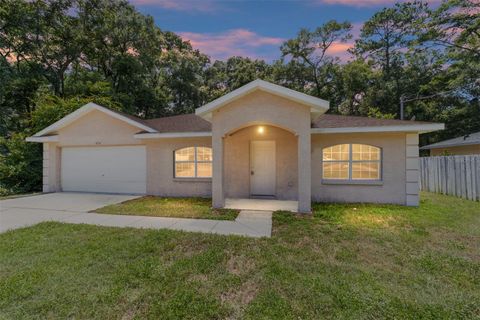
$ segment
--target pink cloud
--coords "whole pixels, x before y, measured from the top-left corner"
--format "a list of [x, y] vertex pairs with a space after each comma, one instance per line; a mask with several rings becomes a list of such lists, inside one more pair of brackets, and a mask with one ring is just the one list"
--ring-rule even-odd
[[354, 46], [354, 42], [334, 42], [327, 51], [326, 54], [331, 57], [336, 57], [340, 59], [340, 61], [345, 62], [349, 61], [352, 57], [352, 55], [347, 51]]
[[209, 12], [216, 11], [218, 8], [217, 3], [213, 0], [129, 0], [131, 4], [140, 6], [143, 5], [154, 6], [170, 10], [182, 11], [197, 12]]
[[185, 40], [190, 41], [191, 45], [195, 48], [217, 60], [225, 60], [232, 56], [243, 56], [258, 59], [272, 60], [280, 55], [279, 46], [286, 40], [282, 38], [263, 36], [249, 30], [243, 29], [233, 29], [218, 33], [205, 33], [183, 32], [177, 33]]
[[345, 42], [340, 42], [338, 41], [333, 43], [327, 51], [327, 55], [334, 57], [338, 57], [342, 62], [346, 62], [352, 59], [352, 55], [347, 51], [352, 48], [353, 48], [355, 43], [355, 39], [359, 37], [363, 23], [353, 23], [351, 33], [353, 38]]

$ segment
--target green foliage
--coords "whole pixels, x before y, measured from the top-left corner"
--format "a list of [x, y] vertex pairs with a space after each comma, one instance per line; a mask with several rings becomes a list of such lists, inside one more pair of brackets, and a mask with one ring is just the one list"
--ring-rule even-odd
[[[211, 62], [209, 57], [194, 49], [173, 32], [165, 31], [156, 26], [151, 16], [141, 14], [125, 0], [2, 0], [0, 7], [0, 131], [4, 143], [17, 134], [29, 136], [89, 101], [145, 118], [158, 117], [192, 112], [196, 108], [257, 78], [271, 81], [290, 88], [329, 100], [332, 113], [388, 118], [400, 118], [400, 97], [407, 97], [404, 114], [406, 119], [446, 122], [446, 130], [422, 135], [421, 144], [430, 143], [480, 130], [480, 14], [480, 2], [473, 0], [447, 0], [434, 9], [423, 1], [402, 2], [376, 12], [364, 25], [350, 52], [351, 59], [335, 57], [331, 51], [333, 45], [349, 43], [352, 26], [349, 22], [329, 21], [312, 30], [301, 29], [295, 37], [286, 41], [280, 49], [281, 58], [271, 63], [244, 57], [232, 57], [224, 61]], [[31, 152], [14, 142], [10, 148], [0, 150], [3, 162], [10, 157], [8, 150]], [[22, 163], [26, 164], [30, 155], [26, 154]]]
[[393, 119], [395, 118], [395, 114], [385, 114], [381, 112], [378, 108], [373, 107], [368, 109], [368, 117], [383, 119]]
[[76, 110], [80, 107], [90, 102], [93, 102], [114, 110], [122, 110], [118, 102], [112, 101], [111, 97], [107, 96], [74, 97], [65, 99], [54, 95], [47, 94], [38, 98], [37, 103], [37, 108], [31, 113], [31, 132], [32, 134], [41, 130], [59, 120], [70, 113]]
[[33, 191], [40, 191], [42, 184], [42, 146], [39, 144], [33, 144], [25, 141], [26, 135], [21, 133], [17, 133], [8, 138], [0, 138], [0, 189], [3, 194], [14, 193], [21, 193]]
[[335, 42], [345, 42], [352, 37], [351, 33], [352, 25], [348, 22], [339, 22], [331, 20], [312, 31], [305, 29], [300, 30], [297, 37], [286, 41], [281, 47], [282, 57], [289, 57], [293, 60], [301, 63], [308, 67], [310, 73], [313, 81], [311, 85], [313, 88], [311, 94], [320, 97], [325, 89], [327, 89], [332, 76], [332, 71], [334, 64], [339, 62], [327, 55], [327, 52]]

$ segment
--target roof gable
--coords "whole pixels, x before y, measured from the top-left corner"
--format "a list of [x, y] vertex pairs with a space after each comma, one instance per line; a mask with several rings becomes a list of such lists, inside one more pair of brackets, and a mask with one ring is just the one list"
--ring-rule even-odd
[[326, 112], [329, 108], [329, 102], [309, 95], [274, 84], [258, 79], [257, 79], [203, 106], [196, 109], [195, 114], [207, 120], [211, 120], [212, 112], [240, 98], [258, 90], [264, 91], [296, 102], [310, 107], [312, 118], [316, 118], [317, 116]]
[[137, 118], [133, 116], [123, 114], [103, 107], [91, 102], [83, 106], [54, 123], [46, 128], [36, 133], [33, 137], [38, 137], [50, 134], [58, 130], [67, 126], [89, 113], [95, 110], [102, 112], [112, 117], [122, 121], [140, 129], [150, 133], [157, 132], [156, 130], [145, 124], [142, 120]]

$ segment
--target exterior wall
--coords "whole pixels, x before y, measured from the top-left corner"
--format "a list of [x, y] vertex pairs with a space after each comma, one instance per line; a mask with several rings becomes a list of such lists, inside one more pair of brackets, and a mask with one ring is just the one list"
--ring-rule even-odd
[[59, 130], [59, 146], [84, 146], [107, 145], [126, 145], [145, 144], [140, 140], [134, 138], [134, 135], [142, 130], [110, 116], [100, 111], [92, 111], [69, 125]]
[[230, 103], [222, 108], [214, 111], [213, 115], [212, 124], [215, 130], [223, 136], [224, 135], [237, 130], [241, 128], [256, 124], [271, 124], [290, 131], [298, 135], [302, 133], [306, 133], [310, 134], [311, 124], [309, 107], [302, 105], [272, 94], [260, 91], [256, 91]]
[[178, 149], [186, 147], [199, 146], [211, 147], [211, 138], [207, 137], [201, 138], [189, 138], [159, 139], [146, 142], [147, 158], [147, 194], [151, 195], [177, 197], [190, 197], [194, 196], [203, 197], [211, 197], [211, 193], [212, 183], [210, 178], [174, 178], [174, 151]]
[[450, 155], [463, 155], [480, 154], [480, 144], [476, 144], [478, 145], [469, 145], [453, 147], [431, 149], [430, 151], [430, 155], [433, 156], [441, 156], [447, 153]]
[[240, 130], [225, 138], [225, 144], [224, 149], [225, 155], [224, 159], [225, 173], [225, 196], [231, 198], [250, 198], [250, 142], [256, 140], [272, 140], [276, 142], [276, 163], [271, 165], [276, 165], [276, 195], [277, 199], [286, 200], [298, 200], [298, 185], [297, 138], [291, 133], [285, 130], [271, 126], [264, 126], [265, 130], [263, 134], [257, 133], [257, 126], [252, 126]]
[[43, 143], [43, 192], [56, 192], [61, 191], [61, 149], [65, 146], [86, 146], [119, 145], [135, 145], [144, 144], [141, 140], [135, 139], [133, 135], [142, 130], [124, 122], [114, 118], [99, 111], [92, 111], [76, 121], [58, 131], [59, 142], [53, 142]]
[[419, 142], [419, 137], [416, 133], [414, 134], [406, 134], [406, 203], [404, 203], [408, 206], [419, 206], [419, 148], [418, 146]]
[[[250, 140], [277, 140], [277, 198], [282, 199], [297, 199], [299, 203], [299, 212], [306, 212], [310, 211], [310, 201], [341, 202], [370, 202], [418, 205], [418, 135], [401, 133], [321, 134], [310, 135], [310, 115], [309, 108], [264, 92], [255, 92], [236, 101], [213, 113], [213, 137], [159, 139], [155, 140], [140, 140], [132, 137], [139, 129], [100, 112], [94, 111], [59, 131], [59, 142], [44, 143], [43, 162], [43, 192], [60, 191], [61, 146], [141, 145], [146, 145], [147, 155], [147, 194], [162, 196], [194, 196], [209, 197], [216, 192], [221, 197], [214, 200], [214, 205], [220, 206], [225, 196], [232, 197], [248, 197], [250, 187], [249, 160]], [[355, 185], [341, 184], [335, 185], [322, 183], [322, 148], [341, 143], [363, 143], [381, 147], [383, 152], [383, 177], [381, 185]], [[213, 179], [188, 179], [174, 178], [174, 150], [191, 146], [208, 146], [214, 149]], [[256, 132], [256, 124], [263, 124], [266, 129], [264, 136], [259, 137]]]
[[105, 146], [146, 145], [147, 157], [147, 194], [163, 196], [192, 196], [211, 197], [211, 179], [174, 179], [174, 163], [173, 152], [177, 149], [189, 146], [211, 146], [211, 138], [188, 138], [176, 139], [140, 140], [134, 138], [134, 134], [141, 130], [98, 111], [93, 111], [69, 125], [59, 130], [59, 143], [44, 143], [43, 162], [43, 192], [50, 192], [61, 191], [60, 174], [61, 170], [61, 147], [84, 146]]
[[[406, 133], [353, 133], [351, 134], [318, 134], [312, 135], [312, 201], [329, 202], [362, 202], [383, 203], [406, 204]], [[322, 150], [323, 148], [342, 143], [359, 143], [372, 145], [382, 148], [382, 181], [381, 185], [372, 185], [328, 184], [322, 183]]]
[[299, 212], [311, 212], [311, 168], [310, 164], [311, 128], [310, 110], [307, 106], [261, 91], [255, 91], [213, 112], [212, 117], [212, 145], [214, 154], [212, 187], [213, 207], [224, 207], [225, 190], [224, 186], [228, 183], [225, 178], [224, 160], [226, 156], [224, 145], [225, 137], [239, 129], [259, 124], [270, 125], [290, 131], [297, 136], [298, 145], [297, 149], [298, 165], [298, 193]]

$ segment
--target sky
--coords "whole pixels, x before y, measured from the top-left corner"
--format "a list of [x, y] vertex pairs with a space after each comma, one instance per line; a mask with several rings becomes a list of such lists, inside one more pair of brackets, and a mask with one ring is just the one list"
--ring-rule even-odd
[[[358, 36], [363, 22], [367, 20], [377, 11], [394, 5], [395, 0], [129, 0], [140, 12], [150, 15], [154, 18], [155, 22], [161, 29], [175, 32], [185, 40], [189, 40], [193, 47], [208, 55], [213, 59], [224, 60], [236, 55], [245, 56], [255, 59], [263, 59], [270, 62], [281, 57], [279, 48], [284, 41], [293, 38], [301, 28], [314, 29], [329, 20], [348, 21], [353, 24], [353, 36]], [[353, 45], [354, 38], [347, 43], [335, 43], [328, 54], [339, 57], [343, 60], [348, 60], [349, 56], [346, 50]]]

